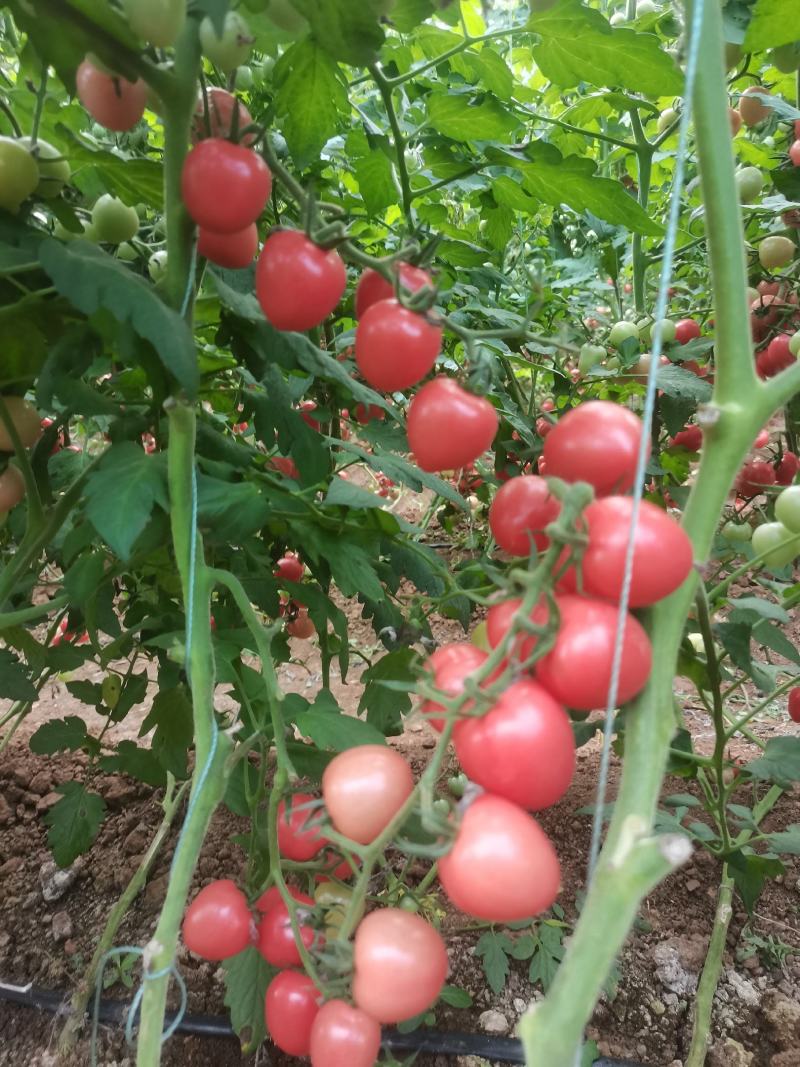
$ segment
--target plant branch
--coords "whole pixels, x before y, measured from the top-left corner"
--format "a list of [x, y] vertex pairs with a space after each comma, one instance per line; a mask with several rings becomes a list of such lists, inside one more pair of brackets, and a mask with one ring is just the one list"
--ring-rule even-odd
[[400, 180], [404, 214], [409, 225], [412, 223], [413, 199], [405, 156], [405, 140], [401, 130], [392, 97], [392, 86], [382, 73], [379, 65], [375, 63], [368, 68], [376, 84], [383, 101], [393, 135], [397, 167]]

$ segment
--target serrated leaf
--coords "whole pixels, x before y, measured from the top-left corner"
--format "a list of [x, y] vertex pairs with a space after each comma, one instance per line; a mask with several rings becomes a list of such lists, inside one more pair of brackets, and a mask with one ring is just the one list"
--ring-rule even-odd
[[753, 623], [761, 619], [770, 619], [785, 622], [789, 622], [789, 616], [779, 605], [760, 597], [751, 596], [729, 599], [729, 605], [733, 610], [729, 617], [732, 621]]
[[230, 1011], [231, 1026], [239, 1037], [243, 1054], [249, 1054], [261, 1045], [267, 1033], [264, 1018], [264, 1001], [267, 987], [277, 971], [268, 964], [256, 947], [251, 946], [222, 963], [225, 974], [225, 995], [224, 1002]]
[[[384, 735], [370, 723], [350, 715], [345, 715], [330, 692], [323, 689], [318, 695], [313, 705], [306, 710], [289, 715], [302, 735], [311, 740], [319, 747], [340, 752], [350, 748], [366, 744], [385, 744]], [[287, 713], [291, 706], [286, 700], [284, 706]]]
[[452, 484], [419, 469], [412, 463], [402, 457], [383, 452], [378, 455], [368, 451], [351, 439], [347, 441], [335, 441], [336, 445], [342, 450], [358, 456], [360, 460], [372, 469], [389, 477], [394, 481], [406, 485], [415, 492], [419, 492], [425, 487], [457, 506], [462, 511], [467, 510], [467, 504]]
[[92, 707], [99, 707], [102, 703], [102, 688], [100, 683], [94, 683], [87, 680], [79, 679], [65, 683], [69, 693], [80, 702]]
[[69, 596], [70, 607], [83, 608], [87, 601], [95, 595], [103, 577], [105, 566], [105, 558], [103, 554], [93, 552], [80, 557], [72, 565], [64, 576], [64, 587]]
[[295, 7], [309, 20], [312, 36], [334, 59], [355, 66], [366, 66], [375, 61], [384, 39], [384, 33], [378, 22], [377, 16], [368, 3], [354, 3], [350, 0], [294, 0]]
[[693, 373], [676, 364], [669, 364], [659, 367], [657, 375], [657, 385], [659, 390], [672, 397], [690, 399], [696, 404], [706, 403], [710, 400], [712, 390], [710, 384]]
[[783, 656], [800, 667], [800, 651], [794, 643], [790, 640], [779, 626], [766, 621], [762, 621], [753, 627], [753, 638], [758, 644], [769, 648]]
[[87, 736], [87, 728], [84, 720], [76, 716], [69, 716], [59, 720], [51, 720], [43, 724], [32, 736], [29, 743], [32, 751], [40, 755], [50, 755], [62, 751], [75, 751], [81, 749]]
[[800, 38], [800, 20], [796, 3], [792, 0], [756, 0], [742, 47], [744, 52], [756, 52], [786, 44], [793, 43]]
[[337, 132], [341, 119], [349, 113], [350, 107], [347, 90], [336, 62], [322, 47], [309, 38], [289, 47], [273, 69], [273, 80], [277, 90], [275, 105], [277, 115], [282, 121], [280, 126], [296, 164], [302, 168], [317, 160], [324, 145]]
[[194, 339], [186, 321], [162, 301], [154, 287], [129, 271], [124, 265], [89, 242], [81, 240], [65, 244], [53, 239], [45, 239], [40, 246], [40, 261], [58, 292], [86, 315], [92, 315], [102, 309], [109, 311], [120, 324], [129, 324], [138, 335], [152, 344], [165, 368], [177, 379], [190, 396], [195, 396], [199, 381]]
[[152, 751], [138, 746], [132, 740], [123, 740], [118, 743], [116, 753], [101, 757], [99, 764], [107, 773], [123, 773], [154, 788], [162, 787], [166, 782], [166, 772]]
[[180, 780], [186, 776], [187, 752], [193, 738], [192, 705], [183, 686], [172, 689], [160, 689], [153, 701], [150, 711], [139, 730], [139, 738], [144, 737], [153, 729], [154, 731], [149, 744], [163, 767]]
[[486, 95], [477, 103], [471, 95], [436, 92], [429, 97], [427, 105], [429, 122], [442, 135], [458, 141], [498, 141], [506, 143], [521, 124], [519, 119], [505, 108], [495, 97]]
[[445, 985], [440, 992], [440, 1000], [454, 1008], [463, 1009], [470, 1007], [473, 1003], [473, 999], [467, 991], [459, 987], [450, 985]]
[[15, 701], [35, 702], [38, 698], [38, 691], [30, 679], [26, 670], [13, 653], [6, 649], [0, 649], [0, 697]]
[[782, 736], [768, 740], [766, 748], [762, 756], [744, 766], [743, 770], [750, 775], [761, 780], [770, 781], [785, 787], [792, 783], [800, 780], [800, 736]]
[[768, 835], [768, 845], [772, 851], [785, 854], [800, 855], [800, 824], [793, 824], [782, 831], [773, 833]]
[[505, 986], [509, 971], [509, 965], [508, 954], [512, 948], [512, 941], [504, 934], [488, 932], [481, 936], [475, 947], [475, 954], [482, 957], [484, 974], [490, 987], [495, 994], [500, 993]]
[[[409, 648], [401, 648], [387, 654], [376, 661], [362, 674], [361, 679], [364, 688], [358, 707], [358, 714], [367, 711], [367, 718], [385, 737], [402, 733], [402, 718], [411, 708], [410, 691], [416, 678], [410, 666], [416, 659], [415, 653]], [[402, 691], [390, 690], [382, 685], [383, 681], [403, 682]]]
[[57, 787], [56, 792], [61, 793], [61, 799], [44, 815], [43, 822], [49, 827], [48, 844], [59, 867], [67, 867], [80, 855], [89, 849], [96, 837], [104, 817], [106, 806], [101, 796], [88, 792], [85, 786], [75, 781], [68, 781]]
[[491, 45], [486, 45], [478, 53], [468, 52], [463, 57], [467, 65], [472, 69], [473, 75], [480, 83], [481, 87], [492, 93], [501, 100], [509, 101], [513, 95], [514, 83], [514, 77], [512, 72], [504, 59]]
[[764, 856], [742, 850], [727, 855], [727, 861], [730, 873], [745, 905], [747, 911], [750, 915], [768, 878], [772, 879], [786, 872], [782, 862], [774, 857]]
[[399, 32], [407, 33], [413, 30], [422, 22], [434, 13], [433, 0], [398, 0], [391, 13], [392, 22]]
[[391, 162], [384, 153], [378, 150], [374, 150], [363, 156], [353, 159], [352, 164], [359, 189], [369, 216], [375, 216], [387, 208], [399, 202], [400, 195]]
[[337, 476], [333, 478], [323, 503], [327, 506], [339, 506], [358, 509], [373, 508], [383, 508], [384, 500], [376, 494]]
[[121, 442], [108, 450], [87, 482], [86, 491], [87, 499], [86, 514], [99, 534], [122, 560], [128, 559], [136, 539], [146, 526], [154, 505], [158, 503], [166, 511], [169, 507], [163, 464], [132, 442]]

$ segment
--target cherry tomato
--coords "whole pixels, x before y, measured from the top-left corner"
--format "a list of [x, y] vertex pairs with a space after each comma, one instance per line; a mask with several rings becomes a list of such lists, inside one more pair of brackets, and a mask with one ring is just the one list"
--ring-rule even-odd
[[380, 407], [372, 404], [366, 405], [359, 403], [355, 409], [355, 419], [361, 426], [367, 426], [371, 420], [384, 420], [386, 412]]
[[[2, 401], [24, 448], [30, 448], [39, 440], [43, 431], [42, 421], [35, 407], [22, 397], [14, 396], [3, 396]], [[14, 452], [14, 445], [3, 421], [0, 419], [0, 452]]]
[[186, 16], [186, 0], [123, 0], [123, 8], [133, 32], [144, 40], [160, 48], [169, 48], [174, 44], [184, 24]]
[[144, 112], [147, 99], [147, 85], [141, 78], [132, 83], [117, 75], [108, 74], [98, 68], [87, 57], [79, 66], [76, 73], [77, 94], [83, 106], [98, 123], [110, 130], [121, 132], [129, 130], [139, 122]]
[[407, 389], [421, 380], [433, 367], [441, 348], [442, 328], [430, 322], [423, 315], [407, 310], [394, 298], [372, 304], [361, 318], [356, 330], [355, 354], [358, 367], [365, 380], [376, 389], [391, 392]]
[[364, 1012], [347, 1004], [341, 1000], [331, 1000], [322, 1006], [317, 1015], [311, 1030], [310, 1050], [312, 1067], [373, 1067], [379, 1055], [381, 1042], [381, 1031], [379, 1023]]
[[[314, 898], [316, 902], [324, 911], [325, 927], [325, 937], [331, 940], [337, 938], [353, 897], [353, 888], [339, 885], [327, 879], [317, 883], [314, 892]], [[358, 911], [358, 920], [363, 916], [364, 908], [364, 903], [362, 898]]]
[[190, 951], [208, 960], [219, 961], [236, 955], [251, 943], [253, 931], [253, 920], [245, 896], [232, 880], [216, 880], [202, 889], [190, 904], [184, 917], [182, 930], [184, 943]]
[[334, 827], [339, 833], [360, 844], [369, 844], [381, 833], [407, 800], [414, 786], [411, 768], [403, 757], [394, 749], [381, 745], [365, 745], [349, 749], [338, 754], [327, 766], [322, 776], [322, 792], [324, 801]]
[[800, 167], [800, 140], [795, 140], [790, 147], [788, 154], [790, 160], [795, 167]]
[[[70, 180], [71, 174], [70, 164], [61, 151], [39, 137], [34, 147], [31, 137], [24, 137], [19, 139], [18, 143], [27, 149], [36, 163], [38, 170], [39, 180], [35, 190], [37, 195], [46, 199], [52, 199], [58, 197], [64, 185]], [[7, 193], [7, 186], [4, 181], [4, 193]]]
[[319, 1010], [319, 993], [312, 979], [303, 973], [285, 970], [278, 973], [268, 986], [265, 997], [265, 1022], [272, 1041], [278, 1048], [292, 1056], [306, 1056], [310, 1053], [312, 1027]]
[[241, 269], [251, 264], [258, 250], [258, 232], [255, 222], [238, 232], [220, 234], [201, 227], [198, 232], [198, 254], [215, 264], [230, 269]]
[[300, 862], [309, 861], [325, 847], [326, 841], [317, 825], [307, 829], [308, 822], [319, 816], [312, 809], [296, 810], [316, 799], [311, 794], [299, 793], [292, 795], [288, 800], [288, 818], [287, 814], [287, 801], [281, 800], [278, 809], [278, 841], [280, 853], [288, 859]]
[[557, 897], [561, 875], [558, 858], [551, 842], [537, 822], [523, 809], [502, 797], [487, 793], [478, 797], [465, 811], [452, 850], [439, 860], [438, 875], [444, 891], [455, 906], [471, 916], [493, 922], [507, 922], [534, 917], [551, 906]]
[[[257, 900], [255, 906], [257, 910], [263, 915], [269, 912], [275, 906], [283, 903], [283, 899], [277, 886], [270, 886]], [[310, 898], [299, 890], [292, 886], [287, 886], [288, 891], [292, 898], [299, 903], [306, 905], [310, 903]]]
[[316, 628], [309, 616], [307, 607], [301, 606], [298, 610], [295, 618], [287, 623], [286, 629], [290, 636], [306, 640], [312, 638], [316, 632]]
[[92, 209], [91, 217], [96, 239], [104, 243], [117, 244], [128, 241], [135, 236], [139, 229], [139, 218], [135, 208], [127, 205], [119, 199], [108, 194], [103, 194], [98, 199]]
[[251, 35], [248, 24], [241, 15], [233, 11], [228, 11], [225, 16], [221, 36], [211, 18], [207, 16], [200, 22], [199, 37], [203, 53], [211, 62], [226, 74], [230, 74], [249, 59], [254, 39]]
[[743, 497], [750, 498], [761, 494], [766, 486], [776, 484], [776, 475], [772, 466], [765, 461], [756, 460], [744, 464], [740, 470], [735, 483], [736, 491]]
[[751, 127], [759, 124], [772, 114], [772, 109], [762, 102], [762, 97], [771, 98], [771, 94], [758, 85], [754, 85], [745, 89], [739, 99], [738, 108], [745, 125]]
[[686, 427], [673, 436], [670, 440], [670, 447], [681, 447], [693, 452], [701, 451], [703, 441], [703, 437], [701, 427], [694, 425]]
[[181, 182], [182, 197], [188, 213], [198, 225], [215, 233], [234, 234], [245, 229], [259, 217], [270, 195], [272, 180], [271, 172], [260, 155], [250, 149], [219, 138], [209, 138], [194, 145], [184, 160]]
[[275, 455], [267, 458], [267, 465], [278, 471], [285, 476], [296, 481], [299, 480], [299, 472], [297, 466], [291, 458], [282, 456]]
[[399, 908], [382, 908], [370, 913], [357, 927], [354, 943], [353, 997], [357, 1007], [382, 1024], [403, 1021], [424, 1011], [437, 999], [445, 980], [448, 969], [447, 951], [441, 936], [431, 925], [418, 915]]
[[701, 336], [701, 330], [699, 324], [691, 318], [687, 318], [678, 321], [675, 325], [675, 339], [680, 344], [685, 344], [692, 340]]
[[409, 444], [419, 467], [426, 471], [456, 470], [473, 462], [490, 446], [498, 429], [498, 415], [492, 404], [486, 399], [466, 391], [453, 379], [438, 375], [422, 387], [412, 400], [407, 414], [407, 432]]
[[[382, 300], [395, 298], [394, 286], [375, 270], [367, 268], [360, 277], [355, 294], [355, 309], [356, 317], [360, 319], [369, 307]], [[415, 292], [427, 285], [432, 285], [432, 280], [427, 271], [402, 262], [399, 267], [400, 282], [403, 288], [411, 292]]]
[[283, 230], [272, 234], [264, 244], [258, 263], [256, 274], [256, 293], [263, 312], [271, 324], [277, 329], [285, 331], [306, 331], [322, 323], [336, 308], [346, 287], [346, 268], [335, 249], [326, 250], [316, 245], [301, 231]]
[[467, 776], [490, 792], [510, 800], [524, 808], [538, 810], [556, 803], [568, 789], [574, 772], [575, 746], [571, 722], [565, 710], [535, 681], [524, 679], [511, 684], [485, 715], [466, 719], [457, 723], [453, 737], [457, 758]]
[[743, 120], [741, 114], [733, 108], [729, 107], [728, 110], [728, 114], [731, 132], [732, 136], [736, 136], [741, 128]]
[[642, 432], [642, 421], [628, 409], [607, 401], [590, 401], [580, 405], [561, 418], [554, 430], [546, 437], [543, 454], [548, 474], [569, 482], [582, 481], [590, 483], [598, 496], [625, 492], [633, 486]]
[[[588, 711], [605, 708], [608, 696], [619, 615], [617, 606], [596, 599], [567, 594], [556, 597], [561, 617], [555, 644], [535, 665], [536, 678], [553, 696], [567, 707], [579, 711]], [[645, 685], [650, 674], [652, 651], [648, 636], [637, 619], [628, 614], [624, 628], [623, 647], [617, 701], [619, 705], [625, 704], [638, 694]]]
[[22, 142], [9, 137], [0, 137], [0, 206], [10, 212], [16, 213], [22, 204], [38, 187], [40, 176], [39, 169], [35, 160], [26, 146]]
[[[689, 537], [678, 523], [662, 509], [649, 501], [641, 501], [634, 541], [632, 574], [629, 605], [634, 608], [653, 604], [675, 591], [686, 579], [692, 570], [693, 550]], [[589, 540], [582, 562], [584, 586], [587, 592], [595, 596], [617, 602], [621, 597], [630, 527], [633, 515], [633, 501], [630, 497], [610, 496], [593, 502], [586, 508], [583, 517], [587, 527]]]
[[[298, 966], [301, 962], [301, 957], [292, 929], [288, 908], [282, 898], [265, 912], [258, 927], [258, 948], [263, 957], [273, 966], [280, 968]], [[311, 948], [318, 936], [308, 923], [303, 921], [303, 915], [299, 912], [298, 919], [301, 939], [306, 948]], [[315, 901], [301, 893], [291, 893], [299, 904], [312, 909]]]
[[790, 486], [782, 491], [777, 497], [775, 505], [775, 515], [777, 520], [794, 533], [800, 533], [800, 486]]
[[304, 573], [304, 565], [295, 554], [288, 553], [277, 561], [276, 568], [273, 573], [274, 577], [293, 582], [298, 582], [302, 580]]
[[796, 255], [797, 247], [789, 238], [779, 235], [763, 238], [758, 247], [758, 257], [761, 264], [766, 270], [776, 270], [789, 265]]
[[787, 368], [796, 362], [796, 356], [790, 351], [790, 344], [793, 336], [789, 334], [779, 334], [771, 340], [767, 348], [770, 364], [770, 376], [774, 375]]
[[[433, 684], [448, 697], [455, 698], [463, 692], [466, 680], [469, 676], [482, 666], [488, 657], [486, 653], [470, 642], [459, 642], [443, 646], [435, 651], [429, 658], [426, 664], [427, 669], [433, 671]], [[432, 717], [443, 712], [443, 705], [429, 699], [423, 703], [421, 710], [432, 727], [440, 732], [444, 729], [445, 719]]]
[[[519, 598], [513, 598], [493, 605], [488, 611], [486, 620], [488, 642], [492, 648], [496, 648], [506, 637], [514, 616], [523, 602]], [[536, 642], [536, 636], [526, 636], [521, 632], [515, 640], [513, 650], [515, 657], [521, 661], [527, 660], [533, 652]], [[533, 610], [530, 615], [531, 621], [538, 625], [544, 625], [548, 622], [549, 613], [546, 603], [542, 600]]]
[[22, 474], [15, 466], [9, 465], [0, 475], [0, 516], [4, 515], [13, 508], [24, 498], [26, 490], [25, 484]]
[[791, 563], [800, 552], [800, 535], [795, 534], [780, 522], [769, 522], [760, 525], [753, 530], [752, 541], [753, 551], [758, 555], [764, 554], [764, 565], [772, 569], [781, 569]]
[[549, 540], [543, 531], [547, 525], [555, 520], [560, 512], [560, 503], [550, 492], [546, 480], [536, 475], [525, 475], [510, 479], [497, 491], [489, 510], [489, 524], [493, 535], [499, 546], [512, 555], [529, 556], [532, 541], [540, 552], [548, 547]]
[[789, 691], [788, 698], [788, 712], [791, 719], [796, 723], [800, 723], [800, 687], [794, 687]]
[[[206, 92], [206, 103], [201, 92], [196, 106], [192, 123], [191, 136], [193, 144], [206, 137], [227, 139], [231, 137], [234, 126], [234, 113], [238, 110], [236, 125], [237, 131], [242, 131], [253, 124], [252, 116], [242, 101], [222, 87], [209, 87]], [[241, 138], [242, 145], [251, 145], [255, 140], [257, 134], [251, 133]]]
[[[345, 858], [341, 858], [339, 854], [333, 851], [328, 851], [322, 856], [322, 861], [325, 865], [325, 869], [321, 872], [315, 875], [315, 880], [319, 883], [325, 883], [331, 879], [335, 879], [339, 881], [346, 881], [354, 876], [354, 869], [350, 862]], [[356, 859], [356, 869], [360, 864]]]
[[776, 483], [780, 485], [787, 486], [791, 485], [800, 467], [800, 458], [792, 452], [785, 452], [780, 461], [775, 467], [776, 479]]

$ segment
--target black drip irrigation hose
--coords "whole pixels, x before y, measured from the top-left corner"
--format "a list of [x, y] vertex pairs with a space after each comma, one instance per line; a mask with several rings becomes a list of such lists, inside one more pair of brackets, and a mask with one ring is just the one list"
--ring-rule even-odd
[[[490, 1061], [513, 1064], [526, 1064], [521, 1042], [517, 1039], [476, 1034], [419, 1030], [407, 1034], [384, 1030], [382, 1046], [389, 1051], [424, 1052], [453, 1056], [466, 1055], [478, 1056]], [[63, 1015], [68, 1013], [69, 993], [41, 989], [31, 985], [17, 986], [0, 983], [0, 1000]], [[177, 1028], [177, 1032], [200, 1037], [237, 1039], [226, 1017], [203, 1014], [185, 1014]], [[124, 1024], [130, 1007], [125, 1001], [102, 998], [99, 1009], [99, 1022]], [[594, 1062], [593, 1067], [645, 1067], [635, 1061], [601, 1058]], [[167, 1012], [165, 1022], [169, 1025], [175, 1018], [175, 1013]]]

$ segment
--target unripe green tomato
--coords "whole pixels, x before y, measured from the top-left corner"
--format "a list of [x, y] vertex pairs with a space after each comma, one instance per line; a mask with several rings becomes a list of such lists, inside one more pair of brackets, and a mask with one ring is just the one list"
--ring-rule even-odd
[[658, 6], [651, 0], [639, 0], [636, 10], [637, 17], [643, 16], [649, 14], [657, 13], [659, 10]]
[[676, 324], [670, 319], [667, 318], [654, 322], [650, 330], [650, 339], [654, 340], [657, 335], [657, 331], [660, 330], [661, 339], [663, 344], [671, 343], [675, 341], [676, 335]]
[[[71, 174], [71, 167], [60, 151], [39, 137], [32, 152], [38, 169], [39, 179], [35, 192], [40, 196], [46, 199], [53, 199], [59, 195], [64, 185], [69, 181]], [[19, 140], [30, 152], [32, 148], [32, 138], [24, 137]]]
[[672, 108], [668, 108], [660, 113], [657, 124], [657, 129], [659, 133], [663, 133], [667, 128], [673, 124], [678, 117], [678, 113], [676, 109]]
[[36, 162], [23, 142], [4, 136], [0, 138], [0, 206], [9, 212], [16, 213], [24, 200], [28, 198], [36, 189], [40, 180], [40, 173]]
[[610, 370], [618, 370], [620, 367], [620, 361], [618, 357], [614, 356], [606, 359], [605, 364], [606, 368]]
[[740, 45], [726, 42], [725, 47], [725, 64], [727, 70], [738, 65], [742, 57], [742, 49]]
[[133, 262], [138, 259], [138, 255], [134, 246], [127, 242], [123, 242], [118, 246], [116, 255], [118, 259], [124, 262]]
[[130, 27], [137, 36], [159, 48], [168, 48], [174, 44], [183, 27], [186, 17], [186, 0], [122, 0]]
[[629, 338], [639, 339], [639, 330], [636, 324], [628, 321], [618, 321], [611, 329], [608, 339], [609, 344], [615, 347], [619, 347], [623, 342]]
[[488, 639], [486, 622], [482, 621], [476, 625], [471, 636], [471, 642], [477, 647], [489, 653], [491, 649]]
[[611, 26], [616, 27], [621, 26], [625, 24], [626, 20], [625, 14], [622, 12], [615, 12], [611, 17], [609, 21]]
[[120, 677], [114, 674], [107, 674], [103, 681], [101, 689], [103, 701], [107, 707], [113, 711], [119, 703], [122, 687]]
[[277, 26], [293, 34], [299, 34], [305, 32], [308, 27], [307, 20], [294, 6], [290, 0], [270, 0], [267, 9], [267, 15]]
[[593, 367], [597, 365], [604, 359], [607, 354], [606, 349], [602, 346], [587, 343], [581, 346], [579, 354], [578, 366], [579, 372], [583, 375], [587, 374]]
[[779, 494], [775, 503], [775, 516], [779, 523], [795, 534], [800, 534], [800, 485], [787, 487]]
[[167, 271], [168, 254], [166, 250], [160, 250], [153, 253], [148, 260], [148, 271], [154, 283], [158, 284], [165, 278]]
[[723, 527], [721, 531], [722, 536], [728, 541], [736, 543], [742, 543], [750, 541], [752, 534], [752, 528], [747, 524], [739, 524], [729, 520]]
[[800, 539], [780, 522], [772, 522], [760, 525], [753, 531], [752, 542], [753, 550], [758, 556], [765, 552], [764, 563], [771, 568], [779, 569], [789, 564], [800, 552]]
[[735, 178], [738, 190], [740, 202], [745, 203], [751, 203], [762, 191], [764, 184], [764, 179], [762, 174], [758, 168], [751, 166], [747, 166], [742, 168], [736, 172]]
[[800, 68], [800, 42], [786, 44], [772, 50], [768, 54], [768, 58], [773, 65], [780, 71], [787, 74], [793, 73]]
[[203, 54], [216, 66], [229, 75], [238, 67], [246, 63], [251, 54], [253, 39], [247, 22], [237, 12], [229, 11], [225, 17], [222, 35], [218, 36], [211, 18], [206, 16], [200, 24], [199, 36]]
[[467, 776], [461, 773], [451, 777], [447, 781], [447, 785], [448, 789], [453, 796], [459, 799], [464, 795], [468, 782]]
[[687, 634], [687, 639], [695, 652], [699, 654], [704, 654], [705, 650], [704, 640], [702, 634], [698, 632], [694, 632]]
[[276, 61], [272, 56], [265, 56], [257, 66], [253, 70], [254, 80], [257, 85], [262, 86], [269, 83]]
[[237, 90], [250, 91], [254, 87], [255, 79], [253, 69], [249, 66], [244, 65], [237, 68], [236, 75], [236, 86]]
[[758, 247], [758, 255], [761, 265], [768, 270], [778, 269], [786, 266], [791, 263], [796, 253], [796, 246], [790, 239], [783, 236], [770, 236], [761, 241]]
[[128, 206], [118, 199], [109, 194], [104, 194], [96, 201], [91, 214], [93, 235], [85, 234], [88, 238], [111, 244], [119, 244], [133, 238], [139, 230], [139, 218], [135, 208]]
[[795, 357], [800, 357], [800, 330], [791, 337], [789, 344], [789, 350]]

